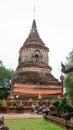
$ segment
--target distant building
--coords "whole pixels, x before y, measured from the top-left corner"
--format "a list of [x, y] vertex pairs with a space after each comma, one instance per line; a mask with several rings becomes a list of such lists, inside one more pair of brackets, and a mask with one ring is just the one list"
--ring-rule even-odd
[[0, 61], [0, 66], [3, 66], [3, 64], [1, 60]]
[[69, 68], [65, 70], [65, 73], [69, 73], [73, 72], [73, 66], [69, 67]]
[[40, 37], [38, 33], [35, 19], [34, 18], [30, 32], [28, 37], [23, 44], [24, 45], [20, 48], [19, 55], [18, 65], [16, 70], [17, 74], [15, 80], [14, 79], [13, 94], [15, 98], [18, 94], [18, 98], [21, 100], [22, 100], [27, 103], [28, 102], [32, 102], [36, 103], [40, 101], [41, 102], [48, 102], [48, 103], [58, 98], [58, 95], [60, 95], [62, 91], [62, 87], [61, 84], [51, 73], [52, 68], [49, 65], [49, 55], [48, 57], [49, 48], [45, 46], [45, 44]]
[[66, 74], [69, 73], [73, 72], [73, 66], [71, 66], [68, 68], [67, 69], [63, 63], [61, 65], [62, 68], [61, 71]]

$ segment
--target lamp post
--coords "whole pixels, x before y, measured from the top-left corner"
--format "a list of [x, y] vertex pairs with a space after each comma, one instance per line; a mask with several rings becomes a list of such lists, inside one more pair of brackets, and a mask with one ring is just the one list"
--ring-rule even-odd
[[12, 70], [11, 73], [11, 79], [9, 85], [10, 83], [10, 94], [8, 98], [9, 99], [11, 104], [10, 106], [12, 109], [13, 105], [14, 97], [12, 93], [13, 85], [13, 74], [14, 74]]
[[16, 105], [18, 105], [19, 101], [18, 102], [19, 96], [17, 93], [16, 98]]

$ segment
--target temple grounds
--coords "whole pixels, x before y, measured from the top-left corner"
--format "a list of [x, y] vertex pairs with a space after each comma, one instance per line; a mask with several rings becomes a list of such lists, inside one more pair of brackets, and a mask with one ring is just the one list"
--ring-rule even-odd
[[4, 123], [7, 127], [8, 125], [9, 130], [50, 130], [48, 129], [53, 130], [64, 130], [64, 129], [56, 125], [44, 120], [43, 115], [40, 115], [28, 113], [17, 114], [13, 113], [10, 113], [6, 114], [2, 114], [0, 115], [4, 116]]
[[34, 118], [35, 119], [31, 118], [33, 119], [18, 119], [12, 120], [14, 119], [6, 120], [5, 121], [5, 125], [7, 125], [8, 126], [10, 130], [66, 130], [56, 125], [46, 121], [42, 118], [36, 118], [38, 119]]

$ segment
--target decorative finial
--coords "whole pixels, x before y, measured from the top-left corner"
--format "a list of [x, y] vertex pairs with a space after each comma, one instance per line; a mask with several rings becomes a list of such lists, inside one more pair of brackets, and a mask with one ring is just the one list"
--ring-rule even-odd
[[35, 5], [34, 7], [34, 20], [35, 18]]

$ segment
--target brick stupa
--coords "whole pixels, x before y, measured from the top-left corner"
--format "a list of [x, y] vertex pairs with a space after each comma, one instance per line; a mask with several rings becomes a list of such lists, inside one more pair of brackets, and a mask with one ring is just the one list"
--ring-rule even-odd
[[34, 18], [30, 32], [28, 37], [23, 44], [24, 45], [20, 48], [19, 55], [18, 65], [16, 71], [17, 74], [15, 80], [14, 79], [13, 94], [15, 98], [18, 94], [19, 99], [25, 101], [23, 102], [27, 102], [32, 101], [36, 103], [39, 100], [41, 100], [41, 102], [50, 102], [58, 98], [58, 95], [60, 95], [62, 90], [61, 90], [62, 88], [61, 84], [51, 73], [52, 68], [49, 65], [49, 58], [48, 54], [49, 52], [49, 48], [45, 46], [45, 44], [40, 37], [38, 33], [38, 32], [35, 19]]

